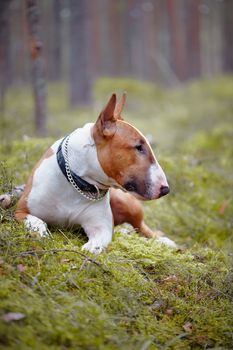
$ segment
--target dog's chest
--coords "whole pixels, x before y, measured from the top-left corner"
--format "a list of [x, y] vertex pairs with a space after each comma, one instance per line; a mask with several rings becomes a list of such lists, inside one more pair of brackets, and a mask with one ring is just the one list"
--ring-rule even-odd
[[[76, 191], [71, 187], [67, 181], [59, 171], [55, 159], [50, 158], [42, 163], [39, 169], [38, 168], [34, 176], [32, 189], [28, 197], [28, 206], [31, 214], [39, 217], [50, 224], [67, 225], [77, 221], [78, 217], [86, 207], [86, 201], [78, 195]], [[44, 178], [43, 182], [40, 181]]]
[[[31, 214], [40, 218], [50, 224], [56, 224], [62, 226], [66, 226], [74, 224], [81, 223], [82, 219], [87, 211], [93, 210], [93, 203], [82, 197], [71, 185], [67, 180], [59, 167], [56, 157], [56, 153], [61, 141], [60, 139], [51, 146], [54, 154], [50, 157], [44, 160], [36, 170], [33, 177], [33, 181], [31, 190], [28, 196], [28, 207]], [[74, 167], [74, 171], [80, 175], [86, 174], [86, 180], [93, 179], [100, 181], [106, 181], [106, 176], [100, 168], [97, 159], [96, 152], [93, 146], [93, 142], [90, 137], [90, 124], [81, 129], [78, 129], [75, 135], [79, 143], [75, 152], [71, 141], [70, 150], [70, 162]], [[72, 142], [77, 141], [73, 139]], [[77, 169], [75, 169], [76, 164]]]

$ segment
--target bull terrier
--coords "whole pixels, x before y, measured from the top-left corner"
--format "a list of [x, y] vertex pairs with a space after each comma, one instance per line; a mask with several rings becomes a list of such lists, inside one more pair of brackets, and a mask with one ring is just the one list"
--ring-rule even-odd
[[111, 242], [114, 226], [125, 222], [129, 223], [143, 235], [149, 238], [156, 238], [161, 242], [174, 247], [175, 243], [166, 237], [162, 237], [159, 231], [152, 231], [145, 223], [143, 219], [143, 211], [140, 201], [156, 199], [169, 193], [169, 187], [166, 177], [153, 152], [147, 140], [139, 130], [123, 120], [121, 113], [125, 103], [125, 93], [117, 104], [115, 93], [110, 99], [95, 123], [89, 123], [77, 129], [67, 136], [55, 142], [46, 152], [34, 168], [27, 182], [16, 207], [15, 217], [18, 222], [23, 222], [26, 228], [37, 233], [42, 237], [48, 236], [47, 223], [61, 227], [73, 227], [80, 224], [88, 237], [88, 242], [81, 248], [92, 253], [100, 253]]

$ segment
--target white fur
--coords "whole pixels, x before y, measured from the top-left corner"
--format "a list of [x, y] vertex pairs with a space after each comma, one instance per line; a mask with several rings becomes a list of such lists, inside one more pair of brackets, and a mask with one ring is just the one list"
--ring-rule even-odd
[[160, 237], [156, 240], [160, 243], [166, 245], [172, 248], [177, 248], [177, 247], [176, 243], [167, 237], [163, 236], [161, 237]]
[[150, 190], [151, 194], [155, 196], [156, 199], [159, 195], [161, 186], [168, 186], [167, 180], [165, 175], [161, 167], [157, 161], [156, 163], [151, 165], [148, 171], [149, 173], [148, 175], [150, 187], [149, 192]]
[[32, 215], [28, 214], [26, 218], [24, 223], [26, 228], [31, 231], [37, 232], [41, 237], [46, 237], [49, 235], [47, 231], [47, 224], [37, 217]]
[[[31, 215], [28, 215], [25, 221], [26, 227], [38, 232], [42, 236], [46, 236], [46, 227], [44, 223], [52, 224], [65, 227], [70, 227], [80, 225], [84, 228], [89, 240], [82, 248], [92, 252], [101, 252], [109, 243], [112, 237], [113, 225], [112, 214], [109, 202], [109, 193], [101, 201], [95, 202], [91, 202], [80, 195], [68, 182], [62, 173], [57, 163], [56, 156], [56, 152], [61, 141], [59, 140], [53, 144], [52, 149], [55, 153], [50, 157], [45, 159], [36, 170], [33, 177], [32, 189], [28, 197], [28, 207]], [[114, 180], [106, 176], [101, 167], [98, 161], [95, 144], [91, 134], [91, 129], [93, 124], [86, 124], [83, 128], [75, 130], [70, 137], [68, 153], [71, 169], [86, 180], [93, 184], [100, 182], [110, 186], [115, 184]]]
[[152, 164], [149, 169], [149, 175], [150, 181], [153, 185], [159, 182], [163, 186], [168, 186], [167, 180], [165, 175], [161, 167], [158, 162], [156, 164]]

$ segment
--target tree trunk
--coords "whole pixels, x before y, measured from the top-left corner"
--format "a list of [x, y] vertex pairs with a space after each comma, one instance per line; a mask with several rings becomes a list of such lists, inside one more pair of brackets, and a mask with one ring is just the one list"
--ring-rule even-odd
[[44, 41], [47, 40], [48, 62], [47, 60], [48, 66], [48, 79], [55, 82], [61, 80], [62, 65], [61, 62], [62, 52], [61, 54], [62, 46], [62, 24], [60, 15], [62, 8], [62, 0], [53, 0], [45, 4], [48, 6], [46, 13], [46, 27], [47, 29], [45, 33], [46, 37], [45, 37]]
[[232, 72], [233, 70], [233, 23], [232, 19], [233, 9], [233, 1], [231, 0], [225, 0], [224, 9], [224, 19], [223, 26], [224, 38], [223, 59], [223, 65], [224, 71], [228, 72]]
[[184, 6], [183, 2], [176, 3], [172, 0], [167, 0], [167, 7], [169, 24], [170, 40], [170, 64], [175, 73], [180, 81], [184, 81], [187, 77], [187, 64], [188, 64], [186, 55], [185, 44], [185, 30], [186, 30], [182, 14], [182, 7]]
[[141, 0], [129, 0], [129, 37], [131, 68], [133, 77], [138, 78], [143, 80], [145, 77], [144, 73], [145, 69], [144, 70], [145, 61], [144, 42], [142, 22], [142, 17]]
[[92, 33], [90, 37], [90, 63], [91, 75], [95, 80], [100, 74], [101, 76], [100, 66], [101, 68], [101, 61], [100, 40], [100, 20], [101, 22], [99, 7], [99, 2], [93, 1], [89, 1], [88, 3], [87, 1], [88, 10], [90, 18], [90, 32]]
[[200, 15], [199, 10], [200, 0], [188, 0], [190, 1], [185, 0], [185, 11], [186, 17], [185, 15], [186, 23], [186, 42], [185, 42], [187, 62], [186, 63], [188, 67], [187, 78], [195, 78], [200, 76], [201, 70], [201, 66], [200, 43]]
[[44, 61], [43, 57], [42, 52], [43, 47], [41, 39], [41, 34], [40, 15], [38, 5], [38, 0], [26, 0], [27, 12], [28, 27], [29, 33], [29, 40], [31, 53], [32, 71], [32, 81], [34, 98], [35, 108], [35, 126], [37, 135], [42, 137], [47, 135], [47, 96], [45, 75], [44, 68]]
[[9, 9], [10, 1], [8, 0], [1, 0], [0, 3], [0, 112], [4, 112], [5, 99], [5, 95], [9, 81], [9, 61], [10, 63], [9, 54], [10, 31], [9, 28]]
[[70, 88], [70, 102], [71, 106], [84, 105], [89, 105], [91, 101], [91, 76], [89, 60], [90, 60], [88, 46], [88, 27], [87, 8], [87, 4], [86, 0], [70, 0], [70, 9], [71, 13], [70, 24]]

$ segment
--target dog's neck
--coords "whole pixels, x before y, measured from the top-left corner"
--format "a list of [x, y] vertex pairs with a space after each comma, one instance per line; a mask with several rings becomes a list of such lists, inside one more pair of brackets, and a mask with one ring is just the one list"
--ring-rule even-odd
[[74, 173], [81, 177], [88, 182], [101, 188], [106, 188], [99, 184], [103, 184], [110, 187], [116, 185], [115, 181], [107, 176], [104, 172], [99, 163], [97, 154], [96, 147], [94, 140], [92, 136], [92, 129], [94, 125], [93, 123], [89, 123], [80, 128], [75, 130], [70, 136], [68, 147], [68, 153], [69, 163], [70, 167]]

